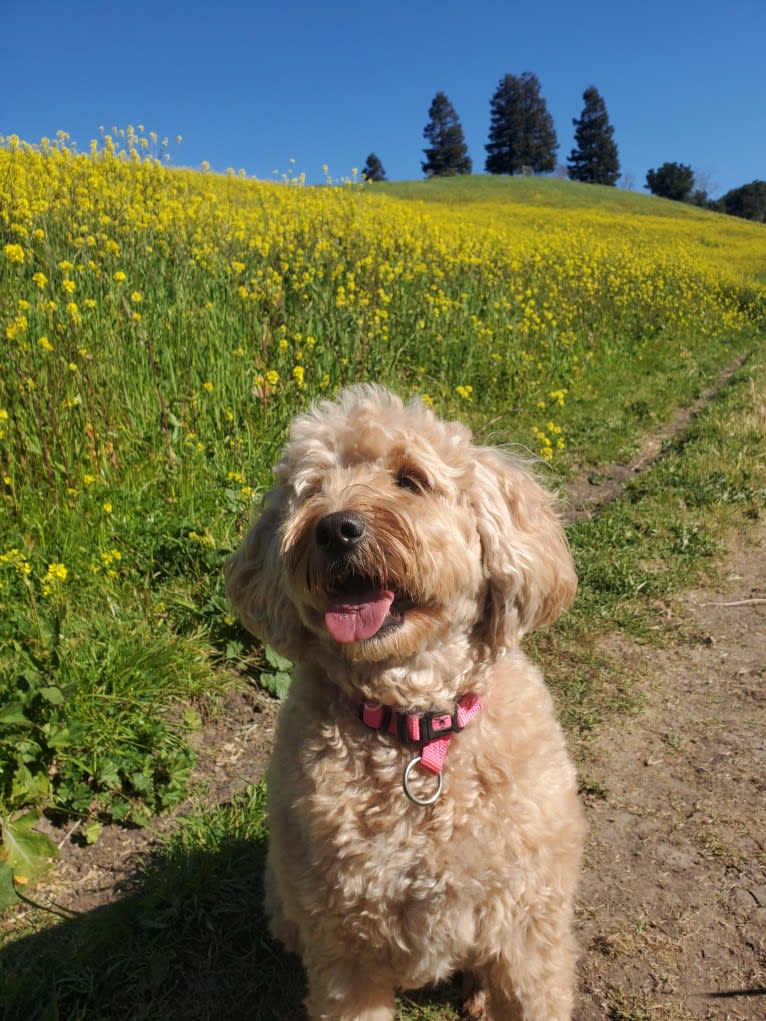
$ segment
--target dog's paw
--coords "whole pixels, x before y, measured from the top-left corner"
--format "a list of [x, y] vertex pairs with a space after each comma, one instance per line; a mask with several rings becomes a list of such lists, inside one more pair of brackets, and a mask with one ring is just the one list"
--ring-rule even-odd
[[461, 1021], [493, 1021], [488, 1011], [488, 1000], [486, 992], [481, 986], [476, 976], [470, 973], [465, 973], [462, 980], [460, 1014]]

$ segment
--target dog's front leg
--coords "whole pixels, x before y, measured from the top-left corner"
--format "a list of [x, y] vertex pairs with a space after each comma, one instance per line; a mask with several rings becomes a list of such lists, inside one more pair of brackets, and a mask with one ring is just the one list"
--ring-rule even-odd
[[394, 987], [390, 984], [381, 982], [372, 963], [346, 960], [332, 963], [325, 960], [317, 961], [306, 955], [304, 961], [307, 971], [309, 991], [306, 1004], [311, 1021], [391, 1021], [394, 1017]]
[[494, 1021], [570, 1021], [573, 1007], [574, 959], [570, 940], [565, 936], [558, 946], [537, 948], [528, 944], [523, 958], [511, 958], [502, 953], [490, 964], [478, 970], [479, 976], [488, 993], [490, 1018]]
[[264, 906], [268, 920], [270, 935], [282, 943], [288, 952], [302, 956], [303, 948], [297, 925], [286, 918], [272, 859], [274, 848], [273, 843], [269, 850], [264, 877]]

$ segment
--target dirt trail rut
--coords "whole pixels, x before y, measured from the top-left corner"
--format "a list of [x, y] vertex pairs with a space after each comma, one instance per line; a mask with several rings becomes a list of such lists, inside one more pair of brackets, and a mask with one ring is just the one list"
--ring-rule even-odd
[[587, 798], [589, 835], [580, 901], [581, 987], [576, 1021], [704, 1019], [752, 1021], [766, 1016], [766, 525], [761, 525], [754, 536], [733, 548], [721, 589], [688, 592], [683, 600], [683, 616], [694, 625], [697, 640], [664, 650], [614, 649], [626, 658], [645, 656], [644, 667], [653, 680], [644, 708], [635, 718], [600, 731], [582, 769], [589, 790], [603, 790], [604, 796]]

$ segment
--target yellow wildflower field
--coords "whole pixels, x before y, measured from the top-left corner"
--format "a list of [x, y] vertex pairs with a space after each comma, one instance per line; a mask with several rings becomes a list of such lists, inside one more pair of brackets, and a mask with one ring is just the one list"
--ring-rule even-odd
[[[611, 349], [670, 342], [693, 335], [695, 345], [751, 327], [762, 313], [763, 292], [754, 279], [766, 262], [766, 241], [759, 227], [712, 215], [647, 215], [608, 206], [561, 207], [554, 187], [547, 202], [513, 191], [487, 202], [405, 202], [373, 188], [291, 187], [164, 167], [134, 145], [119, 153], [107, 137], [107, 145], [79, 155], [60, 141], [30, 148], [15, 140], [0, 150], [4, 282], [0, 329], [6, 341], [3, 408], [15, 408], [16, 440], [24, 447], [32, 407], [57, 417], [48, 458], [25, 451], [49, 477], [55, 461], [68, 481], [96, 456], [93, 437], [146, 428], [160, 399], [191, 436], [211, 418], [236, 421], [252, 413], [253, 399], [270, 412], [290, 412], [307, 397], [362, 378], [380, 379], [421, 393], [451, 410], [469, 402], [510, 405], [518, 411], [549, 402], [548, 393], [571, 392], [589, 361], [607, 358]], [[88, 419], [78, 457], [67, 443], [67, 412]], [[2, 471], [12, 477], [19, 462], [7, 451]], [[539, 195], [560, 182], [538, 182]]]
[[236, 657], [241, 639], [223, 597], [220, 567], [269, 480], [290, 417], [308, 402], [346, 384], [370, 379], [422, 397], [445, 415], [459, 416], [490, 442], [516, 441], [563, 472], [577, 460], [596, 464], [626, 453], [643, 423], [665, 417], [676, 403], [687, 401], [733, 356], [757, 342], [764, 330], [766, 235], [761, 227], [604, 189], [553, 181], [463, 181], [394, 186], [307, 187], [166, 167], [153, 139], [129, 131], [122, 148], [109, 137], [79, 154], [64, 135], [31, 146], [12, 136], [0, 144], [0, 516], [4, 539], [0, 551], [0, 700], [10, 704], [8, 736], [0, 738], [0, 810], [53, 802], [70, 811], [134, 818], [181, 798], [191, 753], [164, 718], [163, 704], [210, 680], [211, 656]]

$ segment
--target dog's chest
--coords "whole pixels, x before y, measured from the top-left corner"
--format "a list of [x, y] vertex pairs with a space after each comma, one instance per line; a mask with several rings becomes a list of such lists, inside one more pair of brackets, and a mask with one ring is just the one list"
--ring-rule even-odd
[[397, 778], [385, 779], [378, 791], [356, 790], [349, 784], [344, 803], [330, 807], [322, 796], [316, 803], [310, 840], [315, 856], [314, 904], [323, 917], [323, 924], [332, 926], [334, 918], [342, 936], [378, 949], [388, 958], [395, 957], [403, 974], [413, 967], [426, 967], [424, 974], [411, 973], [414, 985], [433, 978], [433, 966], [424, 962], [443, 944], [436, 957], [466, 954], [475, 941], [478, 922], [476, 908], [486, 894], [486, 878], [476, 863], [481, 851], [470, 832], [456, 832], [451, 816], [455, 815], [448, 794], [440, 804], [423, 809], [408, 803]]
[[[441, 796], [431, 805], [412, 804], [404, 792], [402, 780], [404, 768], [414, 755], [414, 750], [404, 748], [383, 737], [352, 728], [346, 731], [327, 725], [294, 761], [301, 793], [296, 803], [298, 825], [306, 828], [303, 837], [319, 867], [320, 885], [326, 886], [326, 897], [343, 901], [343, 910], [359, 915], [396, 910], [404, 905], [411, 920], [420, 915], [429, 929], [445, 904], [453, 914], [456, 900], [471, 902], [489, 885], [501, 882], [484, 851], [488, 842], [498, 837], [490, 806], [466, 795], [473, 788], [464, 773], [466, 763], [456, 754], [453, 771], [447, 760]], [[436, 790], [437, 778], [415, 767], [411, 774], [414, 789], [425, 797]]]

